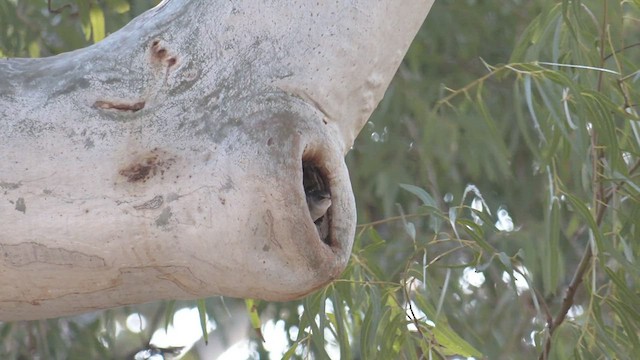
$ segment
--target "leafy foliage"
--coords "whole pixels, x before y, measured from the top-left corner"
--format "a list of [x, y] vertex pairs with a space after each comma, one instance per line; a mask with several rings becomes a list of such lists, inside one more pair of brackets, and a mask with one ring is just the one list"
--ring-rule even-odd
[[[340, 279], [301, 301], [289, 303], [250, 302], [253, 327], [261, 320], [282, 323], [289, 345], [281, 354], [284, 358], [409, 359], [464, 357], [485, 358], [598, 358], [640, 359], [640, 265], [640, 116], [640, 3], [636, 1], [470, 1], [438, 0], [417, 37], [386, 95], [347, 158], [361, 218], [351, 261]], [[78, 5], [78, 16], [44, 13], [41, 4], [28, 1], [0, 1], [0, 56], [47, 55], [85, 45], [100, 38], [100, 8], [107, 35], [141, 10], [121, 0]], [[80, 318], [0, 325], [0, 358], [19, 358], [39, 353], [55, 357], [118, 357], [114, 349], [128, 340], [116, 336], [113, 324], [124, 321], [126, 310], [112, 310], [83, 323]], [[199, 302], [201, 310], [221, 325], [209, 337], [224, 337], [225, 305], [216, 299]], [[167, 304], [134, 308], [150, 319], [160, 319], [187, 304]], [[169, 325], [156, 320], [136, 339], [139, 345], [149, 340], [152, 329]], [[253, 334], [254, 356], [270, 356], [262, 342]]]

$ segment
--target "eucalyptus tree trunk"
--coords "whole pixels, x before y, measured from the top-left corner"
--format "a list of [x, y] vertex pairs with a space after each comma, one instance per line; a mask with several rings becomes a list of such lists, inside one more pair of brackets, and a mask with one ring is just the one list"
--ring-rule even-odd
[[[145, 13], [119, 31], [88, 48], [48, 58], [0, 60], [0, 321], [45, 318], [162, 299], [192, 299], [216, 295], [281, 300], [299, 298], [337, 277], [349, 259], [356, 221], [355, 204], [344, 159], [355, 137], [377, 105], [432, 4], [432, 0], [398, 1], [300, 2], [168, 0]], [[312, 193], [324, 194], [319, 206], [307, 200]]]

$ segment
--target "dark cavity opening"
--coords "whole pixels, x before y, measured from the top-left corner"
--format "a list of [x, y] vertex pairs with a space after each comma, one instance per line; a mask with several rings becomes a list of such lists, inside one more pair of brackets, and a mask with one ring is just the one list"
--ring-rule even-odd
[[308, 209], [312, 219], [313, 220], [321, 240], [328, 245], [332, 245], [329, 231], [330, 227], [332, 199], [329, 184], [323, 169], [318, 166], [314, 161], [307, 161], [303, 160], [302, 164], [303, 174], [303, 187], [305, 192]]

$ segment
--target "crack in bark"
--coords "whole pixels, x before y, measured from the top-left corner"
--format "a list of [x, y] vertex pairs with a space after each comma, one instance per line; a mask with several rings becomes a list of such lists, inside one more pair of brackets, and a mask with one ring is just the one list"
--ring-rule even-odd
[[164, 199], [162, 195], [158, 195], [153, 198], [139, 205], [133, 206], [136, 210], [152, 209], [156, 209], [158, 208], [164, 203]]
[[129, 267], [119, 269], [119, 274], [118, 279], [119, 283], [124, 283], [122, 277], [130, 274], [149, 273], [150, 271], [160, 273], [154, 276], [161, 280], [169, 281], [185, 292], [192, 295], [198, 295], [197, 289], [206, 288], [206, 283], [194, 275], [190, 268], [186, 266], [166, 265], [168, 266], [151, 266]]
[[95, 255], [90, 255], [77, 251], [71, 251], [63, 248], [55, 247], [48, 247], [35, 242], [24, 242], [24, 243], [8, 245], [9, 244], [0, 244], [0, 255], [4, 260], [5, 263], [15, 267], [24, 267], [36, 263], [42, 263], [70, 267], [95, 268], [105, 267], [105, 262], [103, 258]]

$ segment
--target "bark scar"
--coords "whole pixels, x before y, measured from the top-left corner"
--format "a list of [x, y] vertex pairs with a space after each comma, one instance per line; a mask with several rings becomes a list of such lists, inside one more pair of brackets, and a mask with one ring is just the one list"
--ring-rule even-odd
[[165, 46], [160, 42], [162, 41], [155, 39], [151, 44], [150, 50], [151, 56], [151, 62], [160, 64], [165, 65], [168, 69], [176, 65], [178, 61], [177, 56], [170, 56], [169, 52]]
[[149, 209], [156, 209], [160, 207], [163, 203], [164, 199], [162, 195], [158, 195], [153, 198], [152, 199], [147, 201], [142, 204], [134, 206], [134, 209], [138, 210]]
[[126, 166], [119, 170], [119, 175], [123, 176], [130, 183], [143, 183], [159, 173], [161, 176], [175, 163], [176, 159], [160, 149], [154, 147], [154, 149], [143, 155], [137, 157]]
[[145, 107], [145, 101], [141, 101], [134, 103], [115, 102], [98, 100], [93, 105], [94, 108], [103, 109], [112, 109], [120, 111], [124, 111], [137, 112]]

